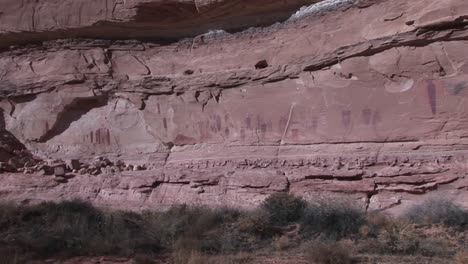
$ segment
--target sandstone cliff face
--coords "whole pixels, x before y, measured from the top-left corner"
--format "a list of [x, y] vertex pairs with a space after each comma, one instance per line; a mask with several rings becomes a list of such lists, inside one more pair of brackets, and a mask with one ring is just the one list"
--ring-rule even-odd
[[381, 209], [396, 212], [429, 196], [443, 196], [468, 205], [467, 157], [468, 153], [468, 52], [468, 3], [463, 0], [434, 1], [430, 0], [352, 1], [352, 5], [345, 5], [287, 19], [301, 7], [317, 1], [213, 1], [164, 1], [150, 0], [118, 1], [26, 1], [0, 0], [0, 90], [5, 130], [12, 134], [34, 154], [42, 158], [92, 160], [96, 155], [148, 166], [148, 171], [124, 172], [107, 175], [78, 175], [64, 182], [56, 182], [52, 176], [1, 174], [0, 197], [4, 200], [23, 202], [77, 198], [89, 200], [96, 204], [128, 209], [161, 208], [179, 203], [252, 207], [272, 193], [286, 191], [312, 199], [346, 198], [369, 210]]

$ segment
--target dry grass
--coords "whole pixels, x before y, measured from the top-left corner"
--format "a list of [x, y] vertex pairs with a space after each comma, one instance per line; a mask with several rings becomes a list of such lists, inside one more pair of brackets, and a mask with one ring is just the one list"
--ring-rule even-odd
[[[432, 206], [432, 220], [425, 219], [423, 225], [417, 219], [422, 209], [416, 210], [411, 218], [399, 219], [379, 214], [366, 214], [343, 203], [324, 203], [304, 206], [302, 199], [282, 193], [266, 201], [259, 209], [248, 212], [226, 209], [213, 209], [176, 206], [165, 212], [145, 212], [141, 214], [118, 211], [105, 211], [80, 202], [51, 203], [24, 207], [0, 206], [0, 255], [4, 264], [22, 264], [31, 259], [68, 258], [75, 256], [114, 256], [135, 257], [136, 264], [165, 263], [160, 260], [172, 256], [171, 263], [177, 264], [218, 263], [248, 263], [250, 258], [237, 256], [237, 252], [275, 251], [280, 254], [298, 251], [310, 241], [314, 241], [307, 249], [307, 262], [319, 264], [345, 264], [352, 263], [354, 252], [361, 254], [438, 257], [451, 260], [466, 241], [463, 222], [459, 216], [467, 213], [450, 206], [449, 215], [442, 218], [439, 206]], [[466, 264], [467, 254], [462, 252], [457, 255], [455, 264]], [[352, 241], [344, 246], [342, 240]], [[455, 222], [454, 228], [448, 225]]]
[[263, 237], [265, 238], [274, 236], [278, 234], [277, 230], [270, 225], [268, 221], [268, 215], [263, 211], [256, 211], [252, 212], [249, 212], [241, 216], [238, 220], [236, 224], [239, 231], [246, 234], [250, 234], [250, 235]]
[[270, 196], [262, 203], [261, 207], [267, 214], [270, 224], [279, 226], [288, 224], [292, 222], [297, 221], [302, 217], [303, 217], [304, 211], [307, 206], [306, 201], [301, 198], [292, 195], [287, 193], [277, 193]]
[[174, 254], [174, 256], [172, 262], [174, 264], [214, 264], [214, 262], [208, 257], [204, 256], [198, 251], [179, 251]]
[[411, 207], [406, 213], [407, 218], [414, 223], [429, 225], [437, 224], [441, 224], [446, 226], [463, 230], [468, 228], [468, 212], [460, 206], [456, 204], [451, 201], [440, 198], [441, 199], [429, 199], [425, 201], [421, 204]]
[[468, 264], [468, 250], [465, 250], [460, 252], [455, 256], [454, 260], [454, 264]]
[[189, 252], [176, 252], [170, 262], [172, 264], [246, 264], [253, 263], [253, 257], [250, 255], [242, 253], [235, 255], [227, 255], [219, 256], [207, 255], [202, 253], [198, 251], [193, 251]]
[[293, 244], [291, 240], [287, 235], [282, 235], [284, 236], [279, 237], [273, 241], [273, 246], [276, 250], [283, 251], [289, 249], [293, 246]]
[[417, 255], [429, 257], [435, 257], [450, 258], [460, 246], [460, 242], [463, 241], [463, 233], [460, 233], [453, 229], [438, 225], [424, 226], [414, 224], [405, 220], [387, 218], [387, 220], [380, 219], [376, 222], [369, 221], [367, 225], [363, 226], [360, 231], [361, 237], [359, 244], [360, 252], [375, 254], [392, 255]]
[[107, 212], [101, 211], [85, 203], [77, 202], [65, 202], [58, 204], [48, 203], [35, 206], [12, 208], [8, 206], [0, 207], [0, 246], [4, 245], [21, 256], [28, 254], [35, 258], [44, 258], [56, 256], [68, 257], [82, 255], [102, 255], [106, 254], [129, 255], [138, 252], [156, 253], [162, 248], [159, 239], [155, 234], [156, 227], [148, 224], [138, 214], [122, 212]]
[[366, 214], [361, 210], [346, 202], [334, 201], [336, 202], [322, 202], [313, 205], [309, 205], [305, 210], [304, 215], [301, 220], [302, 232], [305, 236], [312, 237], [310, 236], [320, 235], [329, 239], [337, 240], [358, 234], [360, 229], [366, 222]]
[[21, 253], [16, 250], [17, 249], [5, 247], [0, 249], [1, 262], [0, 263], [5, 264], [26, 264], [27, 262], [30, 258], [29, 254]]
[[137, 254], [134, 258], [134, 263], [137, 264], [157, 264], [154, 257], [142, 254]]
[[327, 243], [316, 241], [310, 244], [307, 249], [306, 256], [307, 261], [312, 264], [350, 264], [354, 263], [352, 252], [348, 246], [341, 243], [333, 242]]

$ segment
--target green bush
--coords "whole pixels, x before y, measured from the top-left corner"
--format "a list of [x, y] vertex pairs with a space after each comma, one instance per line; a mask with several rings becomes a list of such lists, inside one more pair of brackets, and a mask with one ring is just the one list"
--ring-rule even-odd
[[322, 202], [315, 205], [311, 205], [306, 208], [302, 220], [302, 231], [305, 236], [318, 235], [322, 235], [330, 239], [338, 239], [358, 233], [360, 228], [366, 223], [366, 213], [349, 204], [338, 202]]
[[450, 201], [442, 199], [429, 199], [421, 204], [413, 206], [407, 211], [405, 215], [408, 219], [414, 223], [421, 224], [441, 224], [446, 226], [455, 228], [460, 229], [468, 229], [468, 212], [460, 207], [460, 206]]
[[287, 193], [277, 193], [270, 196], [262, 203], [261, 208], [267, 212], [269, 221], [270, 224], [282, 226], [298, 220], [303, 216], [307, 203], [301, 198], [292, 195]]

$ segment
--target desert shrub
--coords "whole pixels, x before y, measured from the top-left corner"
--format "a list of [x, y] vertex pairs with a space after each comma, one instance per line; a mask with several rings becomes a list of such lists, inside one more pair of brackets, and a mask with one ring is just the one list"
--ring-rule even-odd
[[419, 237], [421, 236], [414, 227], [407, 222], [403, 221], [395, 221], [384, 224], [381, 228], [376, 230], [375, 236], [376, 238], [367, 240], [363, 244], [367, 253], [384, 254], [394, 254], [407, 255], [416, 253], [418, 247]]
[[190, 228], [193, 223], [194, 219], [198, 217], [202, 212], [202, 208], [192, 208], [185, 206], [176, 206], [172, 207], [168, 210], [162, 213], [156, 212], [152, 212], [148, 211], [143, 213], [143, 217], [147, 221], [152, 223], [160, 229], [161, 233], [161, 241], [165, 246], [169, 246], [173, 244], [178, 238], [182, 233], [187, 232]]
[[28, 253], [35, 258], [44, 258], [54, 256], [60, 256], [67, 257], [81, 255], [130, 255], [136, 252], [157, 252], [162, 248], [157, 235], [151, 232], [154, 228], [148, 226], [138, 214], [122, 212], [107, 212], [101, 211], [86, 203], [76, 201], [57, 203], [45, 203], [34, 206], [13, 208], [2, 207], [0, 211], [3, 212], [0, 222], [0, 245], [6, 245], [14, 249], [21, 254]]
[[438, 238], [421, 238], [418, 244], [417, 253], [423, 256], [432, 257], [447, 257], [452, 256], [453, 253], [451, 247], [451, 243], [448, 241], [444, 239]]
[[234, 219], [232, 218], [224, 219], [221, 224], [203, 233], [199, 238], [199, 250], [204, 253], [213, 253], [217, 254], [222, 253], [224, 254], [242, 251], [250, 251], [269, 246], [274, 238], [284, 234], [284, 228], [270, 224], [269, 215], [265, 210], [260, 209], [241, 213]]
[[275, 249], [281, 251], [286, 250], [292, 247], [293, 245], [293, 244], [291, 240], [287, 235], [284, 235], [277, 238], [273, 241], [273, 245]]
[[425, 234], [425, 229], [419, 229], [413, 224], [405, 220], [386, 218], [386, 221], [374, 226], [368, 224], [366, 227], [371, 226], [372, 236], [366, 236], [367, 240], [361, 241], [361, 251], [368, 253], [390, 255], [420, 255], [430, 257], [445, 257], [453, 255], [453, 246], [447, 237], [441, 237], [436, 234], [432, 235], [433, 236]]
[[212, 209], [197, 207], [178, 206], [172, 208], [166, 212], [160, 214], [156, 217], [149, 217], [156, 220], [159, 226], [161, 235], [166, 246], [172, 248], [177, 251], [183, 251], [187, 252], [198, 251], [205, 253], [217, 253], [229, 251], [234, 251], [238, 246], [238, 237], [233, 229], [228, 227], [238, 219], [241, 213], [237, 210], [224, 208], [218, 209]]
[[270, 238], [278, 234], [277, 229], [272, 227], [269, 220], [269, 214], [262, 210], [258, 210], [250, 212], [245, 214], [238, 219], [236, 228], [242, 233], [249, 235], [256, 236], [263, 238]]
[[303, 199], [287, 193], [277, 193], [268, 197], [261, 205], [261, 209], [265, 210], [268, 215], [268, 219], [270, 224], [277, 225], [281, 226], [298, 220], [302, 217], [307, 204]]
[[256, 210], [252, 212], [244, 212], [237, 210], [228, 208], [212, 209], [200, 207], [176, 206], [162, 213], [152, 212], [143, 212], [143, 218], [157, 226], [157, 232], [164, 246], [173, 250], [179, 255], [187, 256], [194, 252], [198, 252], [202, 254], [224, 254], [231, 253], [243, 250], [247, 251], [258, 248], [268, 242], [261, 243], [264, 238], [272, 237], [273, 233], [270, 231], [267, 214], [262, 210]]
[[240, 211], [226, 208], [216, 209], [211, 209], [200, 207], [190, 207], [185, 205], [172, 207], [167, 211], [161, 213], [155, 212], [144, 212], [143, 217], [151, 221], [154, 225], [159, 227], [160, 231], [161, 239], [165, 245], [169, 246], [181, 238], [181, 236], [198, 238], [207, 232], [216, 228], [217, 228], [225, 223], [234, 222], [241, 215]]
[[454, 259], [454, 264], [468, 264], [468, 250], [464, 250], [466, 251], [462, 251], [457, 254]]
[[200, 247], [201, 251], [206, 253], [215, 254], [235, 252], [241, 249], [249, 249], [249, 246], [245, 244], [242, 240], [242, 235], [237, 230], [227, 227], [221, 227], [216, 229], [209, 232], [202, 237], [200, 241]]
[[25, 264], [29, 262], [31, 258], [26, 252], [22, 252], [17, 250], [17, 249], [9, 247], [4, 245], [0, 245], [0, 249], [1, 263], [6, 264]]
[[384, 214], [380, 213], [370, 213], [366, 215], [365, 223], [366, 224], [360, 227], [359, 234], [364, 238], [375, 237], [379, 234], [381, 230], [388, 230], [393, 228], [394, 226], [394, 219]]
[[335, 242], [316, 242], [311, 243], [307, 248], [306, 257], [307, 261], [312, 264], [349, 264], [353, 263], [352, 253], [348, 246]]
[[338, 239], [358, 233], [360, 229], [366, 222], [365, 213], [361, 210], [356, 208], [352, 205], [340, 202], [322, 202], [317, 204], [308, 206], [305, 210], [305, 212], [301, 222], [303, 234], [306, 236], [317, 235], [319, 234], [331, 239]]
[[231, 243], [231, 246], [235, 241], [235, 251], [250, 251], [259, 249], [270, 245], [274, 237], [281, 235], [282, 229], [270, 224], [267, 213], [263, 210], [257, 210], [245, 213], [232, 225], [227, 237]]
[[[155, 253], [160, 251], [163, 247], [160, 241], [158, 227], [146, 222], [141, 216], [142, 215], [130, 212], [115, 211], [117, 212], [104, 212], [102, 223], [98, 231], [100, 235], [89, 240], [98, 243], [92, 247], [100, 250], [96, 254], [102, 254], [102, 252], [109, 254], [115, 254], [114, 251], [121, 255], [131, 255], [136, 252], [147, 253]], [[101, 249], [100, 244], [105, 246]]]
[[441, 224], [449, 227], [453, 227], [459, 229], [466, 229], [468, 226], [468, 212], [463, 209], [458, 205], [450, 201], [442, 199], [429, 199], [421, 204], [413, 206], [406, 212], [405, 216], [411, 221], [415, 223], [422, 224]]

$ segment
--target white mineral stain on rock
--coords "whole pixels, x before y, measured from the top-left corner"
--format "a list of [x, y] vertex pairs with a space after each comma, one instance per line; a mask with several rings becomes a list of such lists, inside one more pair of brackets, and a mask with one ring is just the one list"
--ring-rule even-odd
[[306, 88], [306, 86], [304, 80], [301, 79], [303, 78], [300, 78], [295, 80], [296, 86], [296, 90], [300, 90], [301, 89]]
[[298, 11], [290, 17], [290, 20], [293, 20], [301, 18], [307, 16], [320, 14], [337, 10], [349, 7], [354, 4], [357, 0], [326, 0], [321, 2], [306, 6], [301, 7], [299, 11]]
[[413, 89], [414, 83], [415, 83], [413, 79], [405, 78], [401, 78], [394, 80], [390, 80], [385, 83], [385, 90], [390, 93], [395, 93], [404, 92], [410, 90], [412, 87]]

